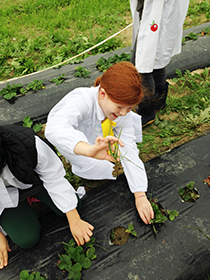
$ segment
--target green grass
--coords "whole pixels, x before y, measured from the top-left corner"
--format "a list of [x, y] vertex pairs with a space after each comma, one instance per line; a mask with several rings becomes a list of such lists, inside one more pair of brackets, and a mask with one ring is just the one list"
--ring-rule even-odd
[[[59, 63], [87, 49], [100, 42], [127, 25], [124, 18], [129, 11], [129, 4], [127, 0], [119, 1], [112, 1], [112, 6], [108, 0], [100, 1], [95, 0], [89, 1], [82, 0], [80, 1], [57, 0], [51, 1], [39, 0], [35, 1], [33, 0], [21, 1], [17, 2], [6, 0], [0, 2], [0, 17], [1, 21], [0, 28], [0, 80], [5, 79], [30, 73]], [[119, 37], [118, 39], [113, 39], [94, 50], [91, 54], [101, 53], [118, 48], [122, 47], [122, 42]]]
[[188, 71], [182, 76], [181, 72], [177, 70], [177, 74], [179, 77], [170, 81], [169, 92], [167, 100], [167, 105], [165, 109], [158, 112], [156, 112], [156, 119], [154, 123], [148, 126], [143, 129], [143, 142], [137, 145], [140, 150], [140, 156], [144, 162], [153, 157], [158, 155], [182, 143], [186, 142], [200, 134], [210, 129], [210, 68], [206, 68], [199, 74], [197, 73], [193, 74]]
[[[113, 0], [111, 3], [107, 0], [102, 1], [94, 0], [89, 1], [83, 0], [79, 1], [75, 0], [20, 0], [15, 2], [11, 0], [2, 0], [0, 3], [0, 80], [4, 80], [34, 72], [60, 63], [86, 50], [117, 32], [132, 22], [130, 10], [129, 1], [125, 0]], [[208, 0], [200, 2], [191, 0], [186, 21], [183, 28], [188, 28], [209, 21], [210, 17], [210, 4]], [[82, 57], [83, 58], [88, 56], [106, 52], [127, 46], [127, 42], [124, 38], [122, 34], [108, 41]]]

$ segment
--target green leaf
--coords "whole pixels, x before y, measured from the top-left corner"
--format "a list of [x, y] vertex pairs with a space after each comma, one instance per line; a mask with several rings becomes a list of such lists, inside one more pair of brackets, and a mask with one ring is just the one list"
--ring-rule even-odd
[[134, 227], [132, 223], [131, 222], [128, 226], [128, 229], [130, 232], [134, 230]]
[[72, 271], [70, 271], [68, 275], [68, 279], [74, 279], [74, 277], [75, 273]]
[[81, 273], [79, 272], [75, 272], [73, 279], [74, 280], [80, 280], [81, 278]]
[[68, 247], [66, 251], [70, 257], [73, 257], [75, 253], [75, 248], [71, 247]]
[[180, 188], [179, 189], [179, 194], [182, 195], [184, 194], [184, 189]]
[[42, 125], [40, 122], [39, 124], [35, 124], [33, 125], [33, 129], [36, 133], [41, 131], [42, 127]]
[[64, 262], [60, 262], [58, 265], [58, 267], [62, 270], [64, 270], [66, 266], [66, 263]]
[[90, 268], [92, 264], [90, 259], [89, 258], [85, 258], [82, 263], [83, 268], [86, 269]]
[[172, 221], [176, 218], [174, 217], [176, 217], [180, 214], [178, 212], [174, 210], [170, 211], [169, 210], [167, 211], [169, 215], [169, 220]]
[[29, 274], [28, 280], [34, 280], [34, 276], [33, 272], [30, 276]]
[[31, 127], [33, 123], [33, 122], [30, 118], [29, 116], [28, 116], [24, 118], [23, 121], [23, 126], [26, 127]]
[[83, 250], [82, 246], [78, 246], [75, 248], [75, 252], [80, 254]]
[[114, 241], [115, 239], [114, 228], [113, 230], [112, 228], [111, 233], [111, 237]]
[[61, 262], [63, 262], [67, 263], [71, 260], [70, 256], [64, 254], [63, 253], [60, 257]]
[[6, 100], [9, 100], [16, 96], [18, 94], [15, 92], [11, 92], [6, 94], [3, 96]]
[[132, 235], [137, 236], [137, 234], [135, 230], [132, 230], [131, 233]]
[[191, 181], [193, 182], [191, 182], [186, 185], [188, 189], [192, 190], [195, 184], [195, 182]]
[[89, 241], [85, 244], [85, 247], [92, 247], [93, 246], [95, 242], [95, 238], [93, 237], [91, 237]]
[[80, 272], [82, 269], [82, 265], [79, 263], [77, 263], [72, 266], [72, 271], [75, 272]]
[[34, 280], [35, 279], [36, 280], [40, 280], [42, 278], [40, 272], [36, 272]]
[[86, 256], [91, 259], [92, 259], [92, 257], [95, 253], [95, 249], [96, 248], [92, 247], [88, 249], [86, 253]]
[[28, 91], [23, 88], [21, 88], [20, 91], [20, 93], [24, 94]]
[[72, 259], [76, 262], [79, 262], [81, 258], [81, 257], [80, 253], [79, 253], [75, 251], [74, 255], [72, 255]]
[[20, 280], [28, 279], [29, 275], [28, 271], [24, 270], [20, 272], [19, 277], [20, 275]]

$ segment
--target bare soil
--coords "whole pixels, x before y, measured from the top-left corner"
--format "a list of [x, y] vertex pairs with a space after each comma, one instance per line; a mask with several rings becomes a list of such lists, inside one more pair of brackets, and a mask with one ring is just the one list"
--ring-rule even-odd
[[[197, 130], [194, 135], [190, 136], [189, 135], [185, 136], [183, 136], [183, 138], [175, 142], [170, 145], [170, 148], [166, 147], [162, 147], [162, 148], [161, 154], [168, 152], [169, 152], [174, 148], [186, 143], [198, 137], [200, 137], [210, 133], [210, 124], [206, 123], [202, 124], [201, 124]], [[160, 152], [159, 154], [151, 153], [145, 154], [147, 153], [142, 153], [141, 152], [140, 157], [143, 162], [146, 162], [160, 155]]]
[[111, 230], [110, 237], [110, 241], [111, 239], [112, 244], [117, 245], [122, 245], [128, 242], [129, 237], [129, 233], [127, 231], [126, 233], [126, 228], [122, 226], [118, 226]]

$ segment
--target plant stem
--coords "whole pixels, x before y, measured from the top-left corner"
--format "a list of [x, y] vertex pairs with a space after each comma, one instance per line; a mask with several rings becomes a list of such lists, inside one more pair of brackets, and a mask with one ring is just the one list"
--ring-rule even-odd
[[210, 240], [210, 237], [204, 232], [199, 228], [187, 226], [184, 226], [182, 227], [189, 228], [193, 229], [198, 230], [202, 233]]
[[103, 249], [104, 250], [108, 252], [110, 251], [101, 246], [97, 244], [93, 244], [93, 245]]

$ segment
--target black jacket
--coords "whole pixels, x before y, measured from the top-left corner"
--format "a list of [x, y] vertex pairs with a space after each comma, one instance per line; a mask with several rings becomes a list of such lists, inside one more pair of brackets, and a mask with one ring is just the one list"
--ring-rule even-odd
[[[17, 179], [23, 183], [27, 184], [31, 184], [34, 186], [31, 188], [20, 192], [20, 199], [21, 201], [26, 198], [33, 195], [43, 189], [43, 184], [38, 175], [34, 170], [37, 164], [37, 152], [35, 144], [35, 133], [33, 129], [21, 126], [13, 125], [6, 126], [0, 126], [0, 155], [1, 159], [0, 164], [0, 171], [5, 163], [6, 163], [12, 173]], [[44, 141], [54, 150], [53, 146], [45, 139], [40, 138]]]

